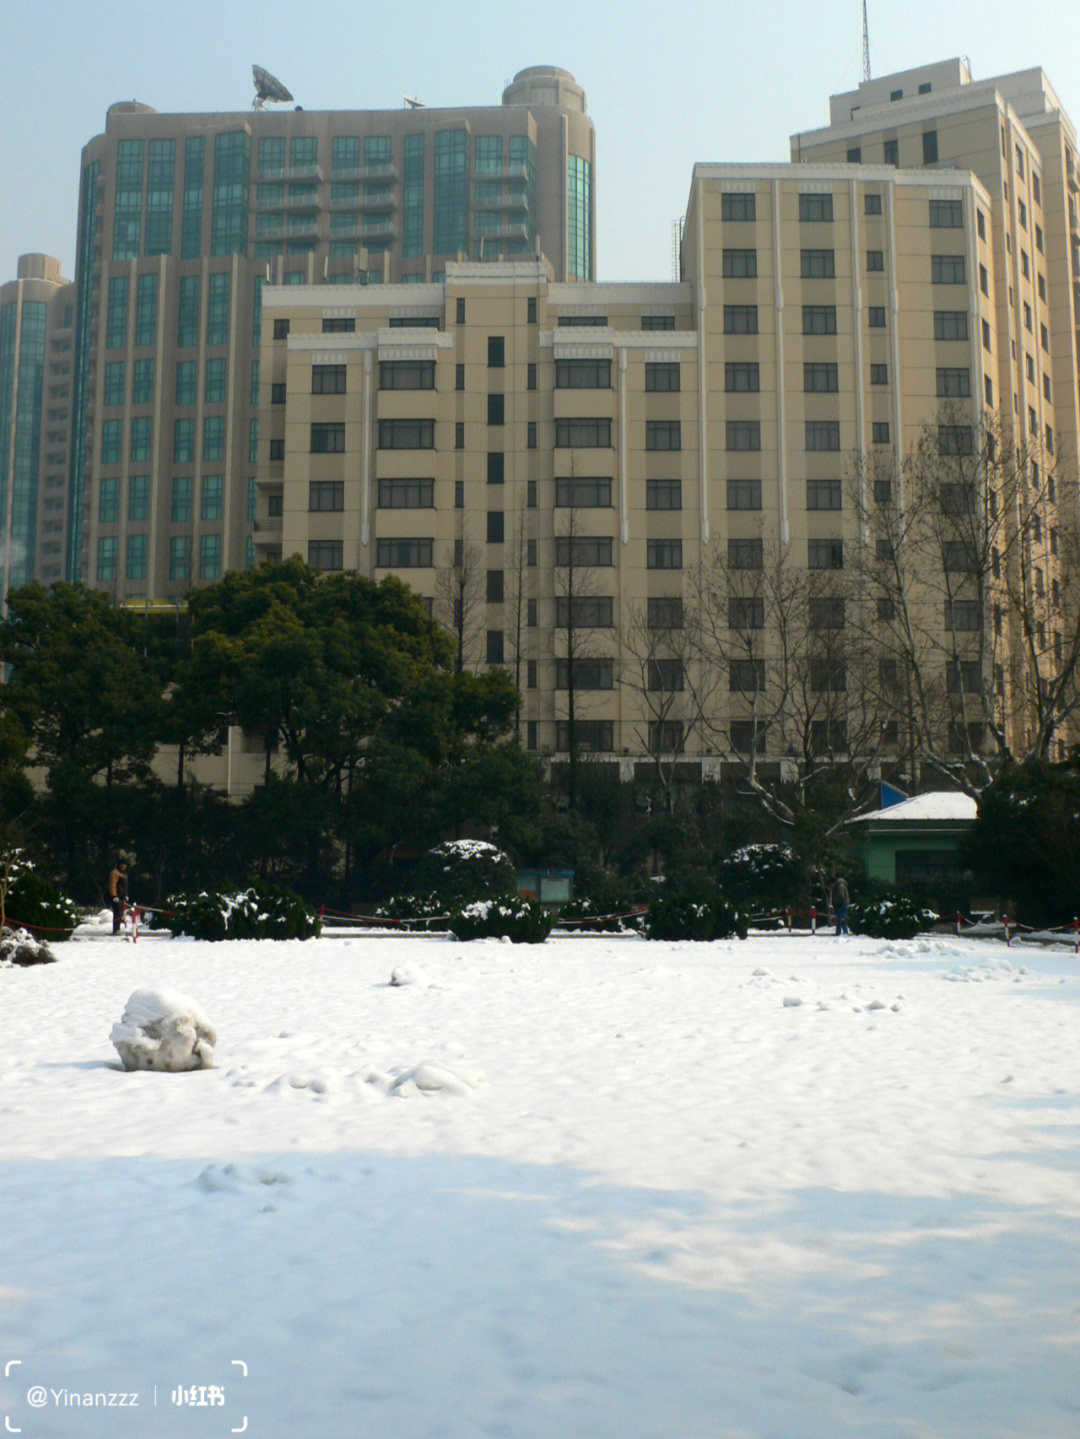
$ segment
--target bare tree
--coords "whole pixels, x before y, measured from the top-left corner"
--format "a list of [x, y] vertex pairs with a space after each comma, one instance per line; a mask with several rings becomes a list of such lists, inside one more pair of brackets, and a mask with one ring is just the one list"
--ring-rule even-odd
[[461, 532], [455, 541], [451, 564], [440, 570], [436, 578], [435, 617], [453, 636], [455, 647], [455, 669], [459, 673], [468, 666], [478, 665], [482, 656], [481, 635], [483, 630], [486, 598], [486, 584], [482, 553], [479, 548], [465, 543], [462, 523]]
[[622, 656], [620, 667], [620, 685], [633, 696], [637, 713], [633, 731], [640, 752], [649, 756], [666, 811], [671, 812], [675, 767], [695, 729], [697, 717], [689, 674], [693, 658], [690, 633], [686, 627], [684, 597], [680, 595], [653, 598], [630, 612], [621, 626]]

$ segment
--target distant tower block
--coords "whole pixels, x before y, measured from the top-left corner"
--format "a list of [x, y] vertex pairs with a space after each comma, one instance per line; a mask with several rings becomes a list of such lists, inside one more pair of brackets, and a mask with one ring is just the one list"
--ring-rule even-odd
[[681, 278], [681, 248], [685, 223], [685, 214], [674, 220], [672, 226], [672, 262], [671, 277], [673, 281], [678, 282]]

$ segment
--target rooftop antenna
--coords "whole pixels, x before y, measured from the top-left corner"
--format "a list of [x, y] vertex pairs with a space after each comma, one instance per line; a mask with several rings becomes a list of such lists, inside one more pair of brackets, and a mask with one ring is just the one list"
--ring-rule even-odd
[[870, 82], [871, 76], [868, 27], [867, 0], [862, 0], [862, 82]]
[[291, 102], [294, 98], [285, 86], [275, 77], [258, 65], [253, 65], [252, 70], [256, 94], [252, 106], [252, 110], [261, 110], [266, 102], [271, 101], [276, 103]]

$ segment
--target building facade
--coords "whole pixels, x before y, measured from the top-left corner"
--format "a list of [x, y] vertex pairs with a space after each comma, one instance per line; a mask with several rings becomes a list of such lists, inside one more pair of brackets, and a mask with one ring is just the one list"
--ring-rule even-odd
[[497, 107], [363, 112], [265, 110], [244, 114], [163, 115], [135, 102], [111, 106], [105, 132], [83, 149], [80, 200], [67, 571], [126, 599], [177, 599], [189, 585], [252, 562], [254, 492], [258, 451], [260, 296], [264, 284], [429, 284], [440, 280], [449, 261], [544, 254], [560, 279], [590, 281], [595, 271], [595, 138], [583, 91], [566, 71], [541, 66], [518, 75]]
[[7, 593], [36, 577], [47, 583], [62, 578], [67, 514], [67, 480], [70, 434], [74, 285], [61, 276], [60, 262], [51, 256], [30, 253], [19, 258], [17, 279], [0, 286], [0, 613], [6, 604]]

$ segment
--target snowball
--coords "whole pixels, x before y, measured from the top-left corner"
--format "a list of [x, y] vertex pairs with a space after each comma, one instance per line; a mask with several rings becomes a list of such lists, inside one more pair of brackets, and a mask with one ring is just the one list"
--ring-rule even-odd
[[137, 990], [129, 997], [121, 1020], [113, 1026], [110, 1037], [126, 1070], [150, 1070], [178, 1072], [212, 1067], [214, 1062], [213, 1048], [217, 1041], [216, 1031], [196, 1004], [186, 997], [170, 990]]
[[419, 966], [409, 963], [405, 963], [394, 968], [389, 982], [391, 987], [402, 987], [426, 983], [426, 976]]

